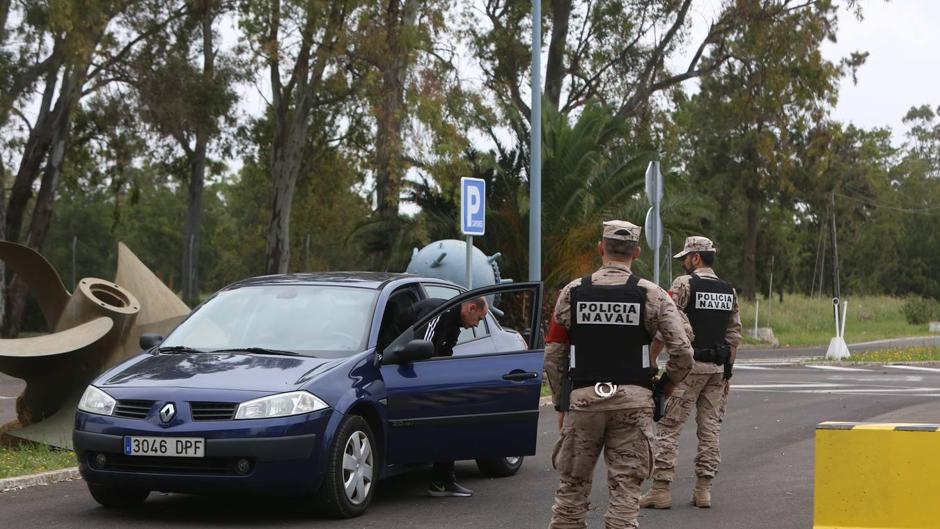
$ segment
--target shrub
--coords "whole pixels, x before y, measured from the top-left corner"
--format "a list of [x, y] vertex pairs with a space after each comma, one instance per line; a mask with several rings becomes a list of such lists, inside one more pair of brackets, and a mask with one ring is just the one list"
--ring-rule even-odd
[[905, 318], [908, 323], [915, 325], [922, 325], [935, 320], [940, 316], [940, 302], [933, 298], [911, 297], [906, 300], [902, 308]]

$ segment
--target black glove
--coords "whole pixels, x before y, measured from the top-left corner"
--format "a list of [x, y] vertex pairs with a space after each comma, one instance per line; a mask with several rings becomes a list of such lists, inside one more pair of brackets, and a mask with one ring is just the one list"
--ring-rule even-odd
[[658, 422], [665, 414], [667, 398], [665, 394], [665, 387], [670, 381], [667, 374], [663, 373], [654, 383], [652, 389], [653, 393], [654, 411], [654, 422]]
[[733, 365], [734, 364], [729, 361], [724, 364], [724, 368], [723, 377], [724, 380], [728, 380], [733, 377], [732, 376], [732, 371]]

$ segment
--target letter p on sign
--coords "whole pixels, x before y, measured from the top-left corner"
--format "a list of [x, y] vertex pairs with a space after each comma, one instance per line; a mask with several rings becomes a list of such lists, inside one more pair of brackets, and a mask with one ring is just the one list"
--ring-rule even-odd
[[469, 178], [461, 178], [461, 230], [464, 235], [480, 236], [484, 234], [485, 230], [485, 181], [481, 179]]

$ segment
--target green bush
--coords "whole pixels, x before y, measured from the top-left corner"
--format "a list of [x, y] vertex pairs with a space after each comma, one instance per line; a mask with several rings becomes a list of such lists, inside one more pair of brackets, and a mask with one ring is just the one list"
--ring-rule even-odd
[[937, 320], [940, 315], [940, 302], [933, 298], [910, 297], [906, 300], [902, 308], [905, 318], [908, 323], [915, 325], [922, 325]]

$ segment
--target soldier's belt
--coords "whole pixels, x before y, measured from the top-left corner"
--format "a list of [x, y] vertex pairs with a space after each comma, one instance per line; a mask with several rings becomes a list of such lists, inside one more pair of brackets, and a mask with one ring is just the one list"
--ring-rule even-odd
[[700, 362], [715, 363], [713, 364], [721, 365], [725, 364], [730, 358], [730, 348], [727, 346], [719, 346], [717, 347], [695, 348], [693, 357], [695, 361]]
[[[609, 390], [611, 395], [616, 391], [616, 387], [622, 385], [633, 385], [645, 388], [646, 389], [652, 389], [652, 380], [643, 381], [631, 380], [616, 380], [614, 381], [606, 381], [602, 382], [588, 381], [574, 381], [573, 384], [572, 389], [579, 389], [587, 387], [595, 387], [595, 392], [599, 396], [603, 397], [602, 392], [606, 394]], [[612, 389], [611, 389], [607, 386], [612, 386]]]

